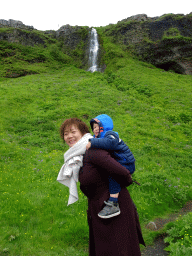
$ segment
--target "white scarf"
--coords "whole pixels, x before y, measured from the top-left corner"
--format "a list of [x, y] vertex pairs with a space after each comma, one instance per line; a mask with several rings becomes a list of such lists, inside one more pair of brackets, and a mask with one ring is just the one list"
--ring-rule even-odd
[[57, 181], [68, 187], [69, 187], [69, 194], [68, 205], [73, 203], [77, 201], [78, 199], [77, 183], [79, 178], [79, 171], [82, 166], [83, 166], [83, 154], [84, 156], [86, 150], [86, 146], [89, 140], [93, 136], [89, 133], [87, 133], [73, 146], [64, 154], [64, 164], [61, 168], [57, 178]]

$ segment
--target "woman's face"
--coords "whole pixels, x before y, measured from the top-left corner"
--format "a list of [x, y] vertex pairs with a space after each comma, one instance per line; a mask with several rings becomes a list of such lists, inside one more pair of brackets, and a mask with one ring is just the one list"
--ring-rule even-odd
[[74, 146], [82, 137], [83, 136], [81, 132], [75, 125], [73, 125], [66, 127], [66, 129], [64, 131], [64, 139], [65, 141], [68, 145], [70, 147]]

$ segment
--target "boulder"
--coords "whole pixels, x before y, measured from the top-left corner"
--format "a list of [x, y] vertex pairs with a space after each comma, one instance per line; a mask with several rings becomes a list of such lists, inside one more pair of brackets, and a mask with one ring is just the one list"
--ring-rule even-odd
[[151, 230], [152, 231], [156, 231], [157, 230], [157, 226], [156, 226], [155, 222], [149, 222], [146, 226], [146, 228]]

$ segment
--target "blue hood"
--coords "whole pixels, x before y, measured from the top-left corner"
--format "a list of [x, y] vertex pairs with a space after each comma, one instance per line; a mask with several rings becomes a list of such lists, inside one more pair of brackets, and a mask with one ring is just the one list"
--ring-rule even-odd
[[113, 122], [111, 118], [107, 115], [105, 114], [101, 114], [96, 117], [92, 119], [91, 118], [90, 124], [93, 131], [93, 123], [97, 123], [99, 125], [100, 129], [100, 133], [98, 137], [98, 138], [102, 138], [104, 137], [106, 132], [109, 131], [113, 130]]

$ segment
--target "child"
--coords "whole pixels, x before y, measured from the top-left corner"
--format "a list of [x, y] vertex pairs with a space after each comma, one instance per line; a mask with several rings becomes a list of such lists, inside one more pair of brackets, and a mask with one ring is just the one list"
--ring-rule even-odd
[[[109, 116], [105, 114], [101, 114], [95, 118], [90, 121], [91, 128], [94, 134], [93, 138], [89, 139], [89, 141], [86, 147], [87, 151], [90, 148], [98, 148], [108, 150], [115, 159], [125, 167], [128, 169], [131, 174], [135, 171], [135, 159], [132, 153], [129, 148], [119, 137], [118, 133], [113, 131], [113, 121]], [[118, 198], [121, 188], [119, 184], [111, 177], [109, 177], [109, 187], [110, 197], [108, 201], [103, 203], [107, 205], [99, 212], [98, 216], [103, 219], [110, 218], [116, 216], [120, 214], [120, 210], [118, 202]]]

